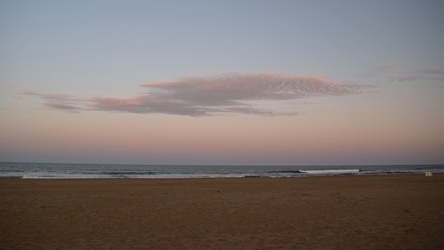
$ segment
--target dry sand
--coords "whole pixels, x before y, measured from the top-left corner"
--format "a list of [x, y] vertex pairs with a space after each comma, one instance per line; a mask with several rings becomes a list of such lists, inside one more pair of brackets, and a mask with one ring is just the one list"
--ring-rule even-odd
[[444, 249], [444, 175], [435, 174], [432, 178], [420, 175], [355, 176], [337, 177], [281, 178], [197, 179], [168, 180], [138, 179], [61, 180], [40, 180], [0, 179], [0, 249], [208, 249]]

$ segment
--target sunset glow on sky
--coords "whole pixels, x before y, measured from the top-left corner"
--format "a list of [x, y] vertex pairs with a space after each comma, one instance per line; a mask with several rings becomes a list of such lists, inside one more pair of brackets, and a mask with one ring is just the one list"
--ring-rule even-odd
[[444, 3], [440, 1], [213, 1], [57, 1], [5, 0], [0, 3], [0, 161], [153, 164], [264, 164], [289, 165], [388, 164], [421, 164], [444, 163], [444, 14]]

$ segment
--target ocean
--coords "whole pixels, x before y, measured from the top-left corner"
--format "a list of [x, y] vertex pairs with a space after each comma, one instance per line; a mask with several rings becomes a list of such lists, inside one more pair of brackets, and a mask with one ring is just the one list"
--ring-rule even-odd
[[56, 163], [31, 163], [9, 162], [0, 162], [0, 178], [46, 179], [80, 179], [115, 178], [251, 178], [296, 177], [319, 176], [354, 175], [408, 174], [444, 173], [444, 164], [404, 165], [361, 165], [353, 166], [347, 165], [343, 166], [339, 165], [329, 166], [277, 166], [269, 165], [247, 166], [217, 165], [136, 165], [114, 164], [78, 164]]

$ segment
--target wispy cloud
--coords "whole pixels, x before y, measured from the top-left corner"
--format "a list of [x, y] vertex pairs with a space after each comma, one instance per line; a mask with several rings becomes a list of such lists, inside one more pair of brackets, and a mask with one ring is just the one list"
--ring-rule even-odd
[[73, 95], [57, 93], [45, 93], [27, 90], [23, 90], [19, 92], [19, 96], [35, 96], [39, 97], [44, 100], [44, 105], [50, 108], [55, 109], [70, 111], [76, 111], [84, 109], [80, 107], [79, 106], [83, 101], [80, 99], [73, 96]]
[[444, 75], [444, 68], [427, 68], [420, 71], [423, 73], [428, 74], [433, 74]]
[[50, 100], [56, 100], [61, 101], [59, 100], [68, 101], [76, 100], [75, 99], [72, 95], [56, 93], [45, 93], [27, 90], [23, 90], [19, 92], [19, 95], [24, 96], [38, 96], [43, 99]]
[[420, 82], [421, 80], [432, 81], [444, 81], [444, 68], [440, 67], [435, 67], [419, 69], [410, 69], [393, 64], [388, 64], [384, 65], [380, 65], [375, 67], [364, 75], [371, 78], [379, 78], [386, 79], [383, 81], [398, 82]]
[[392, 81], [403, 82], [408, 82], [415, 81], [421, 79], [421, 77], [417, 76], [405, 75], [407, 76], [402, 76], [392, 77], [391, 79]]
[[101, 97], [97, 96], [88, 98], [80, 99], [68, 94], [44, 93], [24, 90], [18, 94], [22, 96], [37, 96], [45, 100], [45, 105], [50, 108], [70, 111], [93, 110], [116, 112], [145, 113], [157, 113], [193, 116], [206, 116], [227, 113], [235, 113], [274, 116], [279, 115], [293, 115], [298, 113], [262, 109], [252, 104], [251, 101], [267, 100], [272, 101], [293, 100], [316, 96], [348, 95], [358, 93], [368, 85], [360, 84], [350, 84], [334, 82], [318, 76], [303, 76], [267, 73], [249, 74], [242, 74], [238, 73], [199, 77], [186, 77], [171, 81], [167, 81], [147, 83], [141, 85], [147, 92], [130, 98]]

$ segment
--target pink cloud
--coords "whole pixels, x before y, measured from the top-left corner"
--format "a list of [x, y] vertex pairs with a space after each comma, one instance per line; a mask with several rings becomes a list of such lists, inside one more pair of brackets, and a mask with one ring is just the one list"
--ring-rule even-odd
[[337, 83], [318, 76], [299, 76], [279, 74], [263, 73], [258, 74], [232, 74], [202, 77], [194, 77], [182, 78], [175, 81], [171, 81], [142, 84], [141, 86], [151, 89], [159, 89], [169, 92], [173, 92], [186, 97], [186, 94], [201, 95], [208, 94], [213, 97], [215, 96], [224, 99], [291, 99], [310, 96], [321, 95], [336, 95], [349, 94], [354, 92], [362, 85], [345, 84]]
[[266, 73], [256, 74], [233, 74], [199, 77], [188, 77], [170, 81], [148, 83], [140, 85], [146, 89], [147, 93], [128, 98], [102, 97], [94, 97], [79, 99], [68, 94], [54, 93], [43, 93], [26, 90], [19, 92], [23, 96], [37, 96], [47, 101], [46, 106], [54, 109], [65, 110], [95, 110], [117, 112], [144, 113], [157, 113], [196, 116], [205, 116], [226, 113], [233, 113], [263, 115], [294, 115], [298, 112], [284, 112], [262, 109], [253, 105], [248, 101], [267, 100], [274, 101], [291, 100], [316, 96], [346, 95], [358, 93], [367, 86], [358, 84], [337, 83], [318, 76], [302, 76]]

